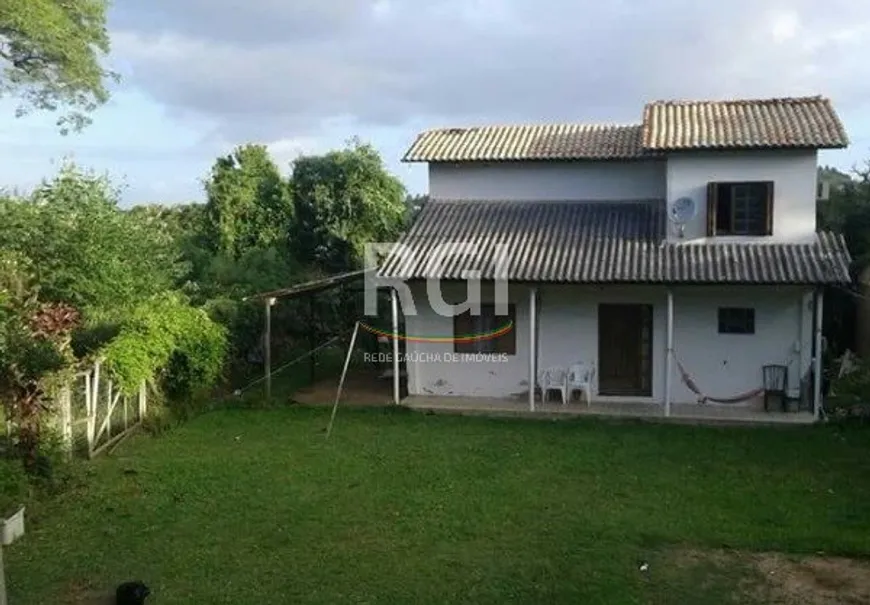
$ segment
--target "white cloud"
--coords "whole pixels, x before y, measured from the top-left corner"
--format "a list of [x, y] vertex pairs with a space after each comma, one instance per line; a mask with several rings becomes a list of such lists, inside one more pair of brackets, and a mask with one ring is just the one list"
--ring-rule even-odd
[[[359, 134], [378, 145], [388, 163], [419, 190], [425, 186], [425, 169], [396, 164], [404, 148], [420, 128], [458, 124], [529, 121], [638, 121], [644, 101], [665, 98], [709, 98], [825, 94], [832, 97], [857, 147], [868, 146], [870, 101], [870, 3], [853, 0], [734, 0], [719, 2], [692, 0], [247, 0], [152, 0], [114, 3], [110, 18], [113, 40], [112, 62], [124, 73], [123, 90], [138, 98], [115, 97], [118, 108], [104, 107], [88, 134], [74, 141], [75, 148], [96, 162], [129, 174], [138, 198], [154, 192], [150, 181], [163, 181], [183, 199], [192, 195], [215, 156], [247, 141], [267, 143], [284, 170], [299, 153], [319, 153], [341, 145], [350, 135]], [[11, 162], [4, 170], [13, 174], [26, 161], [39, 162], [74, 145], [15, 129], [0, 133]], [[51, 118], [44, 129], [55, 132]]]
[[783, 43], [793, 39], [800, 33], [801, 28], [800, 17], [794, 10], [787, 10], [785, 11], [778, 11], [773, 14], [771, 18], [770, 31], [774, 41], [778, 43]]
[[289, 171], [289, 167], [293, 161], [304, 155], [316, 155], [324, 153], [330, 149], [329, 145], [321, 139], [313, 137], [299, 137], [297, 138], [288, 138], [276, 140], [266, 144], [268, 150], [279, 166], [285, 172]]
[[[651, 98], [700, 98], [820, 93], [832, 95], [839, 106], [857, 103], [870, 96], [870, 79], [862, 77], [870, 40], [857, 34], [870, 26], [870, 4], [833, 0], [823, 4], [807, 0], [734, 0], [718, 3], [683, 0], [632, 1], [518, 0], [344, 0], [340, 2], [247, 0], [243, 12], [234, 3], [217, 5], [204, 1], [153, 0], [152, 14], [164, 15], [162, 21], [135, 20], [132, 6], [114, 36], [116, 52], [135, 67], [133, 82], [149, 91], [161, 103], [212, 118], [227, 138], [263, 140], [317, 136], [326, 122], [339, 116], [362, 125], [397, 126], [422, 117], [439, 122], [542, 120], [637, 120], [643, 102]], [[281, 23], [285, 36], [273, 31]]]

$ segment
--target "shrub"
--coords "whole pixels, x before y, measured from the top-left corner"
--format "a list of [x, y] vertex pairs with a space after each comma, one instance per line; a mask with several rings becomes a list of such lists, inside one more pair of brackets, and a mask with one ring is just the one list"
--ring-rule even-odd
[[5, 518], [16, 511], [18, 507], [25, 502], [29, 493], [29, 485], [27, 476], [20, 458], [0, 458], [0, 518]]
[[220, 376], [227, 350], [226, 330], [210, 319], [205, 311], [191, 307], [179, 295], [167, 294], [152, 299], [136, 307], [122, 324], [119, 335], [102, 350], [107, 366], [122, 391], [134, 394], [142, 382], [159, 375], [167, 389], [176, 396], [187, 397], [213, 385]]
[[870, 421], [870, 364], [862, 360], [846, 375], [832, 380], [831, 389], [831, 396], [827, 402], [828, 411], [832, 418], [839, 420], [858, 420], [862, 422]]

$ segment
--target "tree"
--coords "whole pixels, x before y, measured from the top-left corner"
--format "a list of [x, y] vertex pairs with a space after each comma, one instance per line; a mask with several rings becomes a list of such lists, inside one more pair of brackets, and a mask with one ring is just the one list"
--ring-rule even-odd
[[293, 214], [288, 182], [284, 180], [265, 146], [250, 144], [238, 147], [228, 156], [219, 158], [213, 166], [210, 177], [205, 183], [207, 198], [205, 225], [208, 239], [214, 251], [226, 253], [237, 258], [253, 248], [265, 248], [277, 245], [285, 245], [292, 225]]
[[347, 148], [318, 156], [305, 156], [295, 162], [292, 176], [296, 229], [294, 244], [298, 259], [302, 262], [315, 264], [328, 272], [344, 271], [359, 266], [366, 243], [392, 241], [401, 229], [406, 211], [404, 186], [397, 178], [387, 172], [380, 156], [373, 147], [354, 141]]
[[105, 178], [83, 172], [71, 165], [63, 168], [57, 177], [40, 185], [29, 198], [0, 198], [0, 249], [13, 251], [27, 258], [34, 269], [41, 296], [47, 301], [68, 303], [91, 314], [104, 311], [118, 312], [154, 294], [170, 289], [177, 280], [181, 270], [172, 239], [152, 224], [118, 208], [118, 193]]
[[[855, 168], [852, 178], [839, 179], [840, 186], [833, 188], [829, 199], [817, 202], [817, 222], [820, 230], [832, 231], [843, 235], [852, 258], [851, 274], [855, 280], [870, 263], [870, 160], [861, 168]], [[834, 287], [826, 289], [823, 309], [825, 332], [832, 352], [838, 353], [848, 348], [854, 350], [856, 333], [856, 293], [846, 289]], [[834, 173], [829, 170], [825, 173], [829, 176]]]
[[820, 229], [829, 230], [843, 234], [855, 263], [855, 268], [859, 270], [870, 264], [870, 160], [865, 166], [854, 170], [854, 177], [841, 182], [841, 186], [832, 189], [830, 199], [818, 203], [818, 221]]
[[133, 219], [172, 241], [172, 246], [180, 258], [180, 263], [175, 286], [185, 291], [192, 289], [194, 294], [203, 275], [211, 263], [214, 256], [206, 236], [206, 205], [199, 203], [191, 203], [167, 206], [158, 204], [137, 205], [127, 211]]
[[110, 42], [106, 24], [108, 0], [3, 0], [0, 4], [0, 56], [5, 64], [0, 80], [0, 95], [5, 93], [20, 97], [22, 101], [17, 112], [20, 116], [32, 109], [54, 111], [64, 106], [70, 110], [58, 119], [57, 125], [65, 135], [70, 129], [79, 130], [91, 122], [87, 114], [106, 101], [109, 96], [105, 81], [117, 76], [101, 65], [101, 58], [109, 53]]
[[405, 200], [405, 204], [407, 208], [406, 218], [408, 223], [412, 222], [413, 220], [429, 200], [429, 196], [426, 194], [420, 194], [416, 195], [408, 195]]
[[831, 184], [835, 188], [846, 186], [853, 181], [852, 177], [849, 175], [832, 166], [825, 165], [818, 168], [818, 177], [820, 181], [825, 181]]

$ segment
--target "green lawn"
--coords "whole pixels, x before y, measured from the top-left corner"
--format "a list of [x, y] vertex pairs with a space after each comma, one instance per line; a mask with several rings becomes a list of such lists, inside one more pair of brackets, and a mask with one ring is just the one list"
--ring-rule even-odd
[[[867, 556], [870, 552], [870, 432], [817, 427], [725, 429], [590, 421], [529, 421], [423, 415], [398, 411], [341, 409], [332, 439], [323, 439], [329, 410], [299, 408], [280, 410], [229, 410], [210, 413], [158, 438], [136, 437], [110, 457], [95, 460], [88, 486], [47, 505], [24, 539], [5, 552], [12, 604], [85, 603], [84, 593], [141, 577], [154, 589], [154, 604], [192, 604], [487, 603], [654, 603], [695, 604], [728, 602], [740, 581], [753, 581], [755, 572], [740, 563], [684, 565], [678, 553], [725, 549]], [[640, 562], [649, 562], [649, 572], [639, 571]]]

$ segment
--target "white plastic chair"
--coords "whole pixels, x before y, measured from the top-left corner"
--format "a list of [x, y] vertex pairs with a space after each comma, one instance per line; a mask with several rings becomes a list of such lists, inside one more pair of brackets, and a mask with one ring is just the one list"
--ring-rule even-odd
[[567, 373], [565, 369], [561, 367], [552, 367], [543, 371], [541, 379], [542, 403], [547, 403], [550, 391], [555, 391], [559, 392], [563, 406], [568, 403], [568, 392]]
[[569, 402], [572, 399], [575, 391], [581, 391], [586, 400], [587, 407], [591, 406], [592, 385], [594, 380], [595, 370], [594, 364], [582, 362], [578, 362], [571, 365], [568, 371], [567, 380], [567, 394]]

